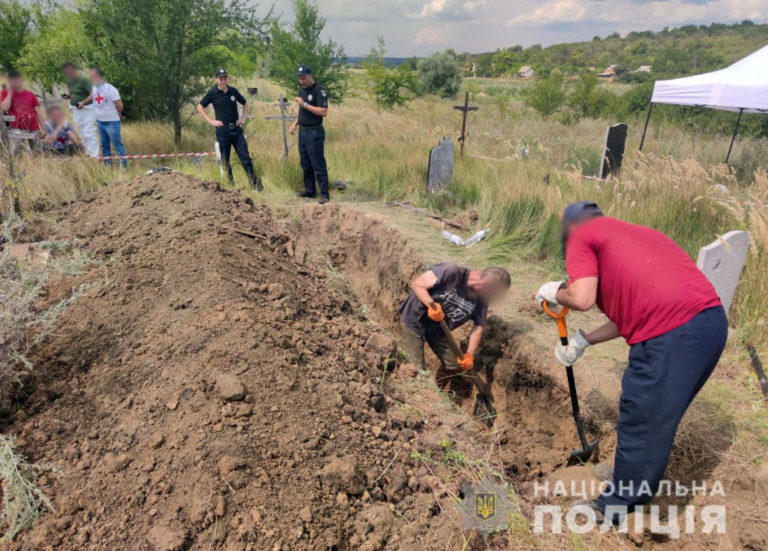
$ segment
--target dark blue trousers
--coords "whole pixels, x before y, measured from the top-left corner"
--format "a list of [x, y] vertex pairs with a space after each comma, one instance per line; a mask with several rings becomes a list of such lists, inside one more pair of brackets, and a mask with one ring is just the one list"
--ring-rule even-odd
[[299, 151], [301, 166], [303, 171], [305, 192], [310, 195], [316, 195], [318, 186], [322, 197], [329, 198], [329, 191], [327, 167], [324, 152], [325, 132], [322, 124], [314, 127], [301, 127], [299, 135]]
[[[630, 350], [629, 363], [623, 376], [613, 481], [614, 491], [609, 494], [605, 492], [598, 498], [598, 506], [604, 513], [606, 506], [627, 507], [628, 512], [651, 499], [648, 490], [655, 494], [666, 469], [678, 425], [691, 402], [712, 373], [720, 357], [727, 339], [727, 320], [723, 307], [713, 307], [701, 312], [688, 322], [677, 328], [659, 336], [633, 345]], [[613, 517], [614, 522], [619, 522], [621, 518]]]
[[230, 159], [231, 148], [234, 147], [236, 152], [252, 186], [255, 184], [256, 178], [252, 161], [248, 149], [247, 143], [244, 136], [242, 127], [230, 128], [226, 125], [216, 128], [216, 135], [219, 145], [223, 164], [225, 165], [230, 186], [234, 184], [233, 174]]

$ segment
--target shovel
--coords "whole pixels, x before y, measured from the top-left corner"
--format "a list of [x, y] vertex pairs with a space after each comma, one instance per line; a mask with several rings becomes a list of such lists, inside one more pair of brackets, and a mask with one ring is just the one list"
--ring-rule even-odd
[[[497, 413], [492, 403], [489, 390], [485, 384], [481, 382], [477, 375], [463, 373], [472, 379], [477, 391], [474, 407], [474, 413], [488, 428], [492, 427], [497, 416]], [[454, 336], [444, 320], [441, 320], [440, 325], [448, 341], [450, 347], [458, 359], [464, 355]], [[429, 306], [432, 308], [436, 305], [432, 301]]]
[[[569, 365], [566, 370], [573, 415], [582, 449], [572, 451], [568, 460], [568, 465], [582, 464], [588, 461], [592, 455], [596, 452], [599, 442], [599, 438], [595, 439], [592, 443], [588, 443], [580, 413], [573, 369], [573, 366]], [[542, 307], [549, 316], [556, 320], [561, 344], [568, 347], [568, 335], [566, 323], [566, 316], [570, 310], [564, 306], [557, 314], [550, 310], [546, 301], [542, 301]]]

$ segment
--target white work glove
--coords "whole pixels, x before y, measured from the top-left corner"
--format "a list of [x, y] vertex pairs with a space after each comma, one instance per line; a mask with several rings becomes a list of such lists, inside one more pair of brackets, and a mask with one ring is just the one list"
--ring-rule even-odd
[[584, 331], [580, 329], [570, 337], [568, 347], [558, 343], [555, 349], [555, 358], [565, 366], [571, 366], [583, 355], [584, 351], [590, 344], [586, 339]]
[[556, 299], [556, 295], [559, 289], [564, 286], [565, 282], [563, 281], [553, 281], [543, 284], [539, 289], [535, 298], [538, 305], [542, 307], [542, 302], [545, 301], [551, 306], [558, 306], [559, 304]]

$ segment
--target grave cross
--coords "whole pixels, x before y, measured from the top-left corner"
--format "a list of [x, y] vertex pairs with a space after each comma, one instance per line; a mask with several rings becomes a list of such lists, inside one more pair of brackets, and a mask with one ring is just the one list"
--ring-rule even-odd
[[460, 146], [460, 154], [463, 158], [464, 150], [464, 145], [466, 138], [468, 134], [466, 130], [467, 116], [467, 112], [479, 110], [479, 107], [469, 105], [469, 94], [467, 91], [465, 94], [465, 100], [463, 105], [454, 106], [454, 109], [458, 110], [462, 112], [462, 122], [461, 133], [458, 139]]
[[264, 116], [265, 120], [281, 120], [283, 147], [283, 153], [278, 158], [278, 160], [283, 160], [287, 158], [290, 148], [292, 148], [294, 144], [288, 145], [286, 121], [293, 121], [297, 119], [297, 115], [287, 113], [285, 108], [289, 105], [288, 101], [283, 94], [281, 94], [275, 106], [279, 107], [280, 111], [280, 116]]

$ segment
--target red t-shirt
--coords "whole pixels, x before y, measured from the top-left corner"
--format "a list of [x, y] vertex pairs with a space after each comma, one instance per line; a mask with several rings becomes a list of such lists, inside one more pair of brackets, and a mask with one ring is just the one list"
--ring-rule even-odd
[[[23, 90], [19, 92], [14, 92], [11, 101], [11, 105], [7, 114], [16, 117], [16, 120], [11, 123], [11, 128], [30, 131], [35, 131], [39, 130], [35, 109], [39, 104], [35, 94], [27, 90]], [[9, 93], [7, 89], [0, 94], [0, 101], [4, 101]]]
[[721, 302], [712, 285], [691, 259], [674, 241], [656, 230], [607, 217], [598, 217], [574, 228], [569, 237], [566, 250], [566, 265], [570, 283], [583, 277], [599, 277], [596, 304], [606, 316], [617, 325], [619, 332], [630, 345], [658, 336], [682, 325], [706, 308], [718, 306]]

